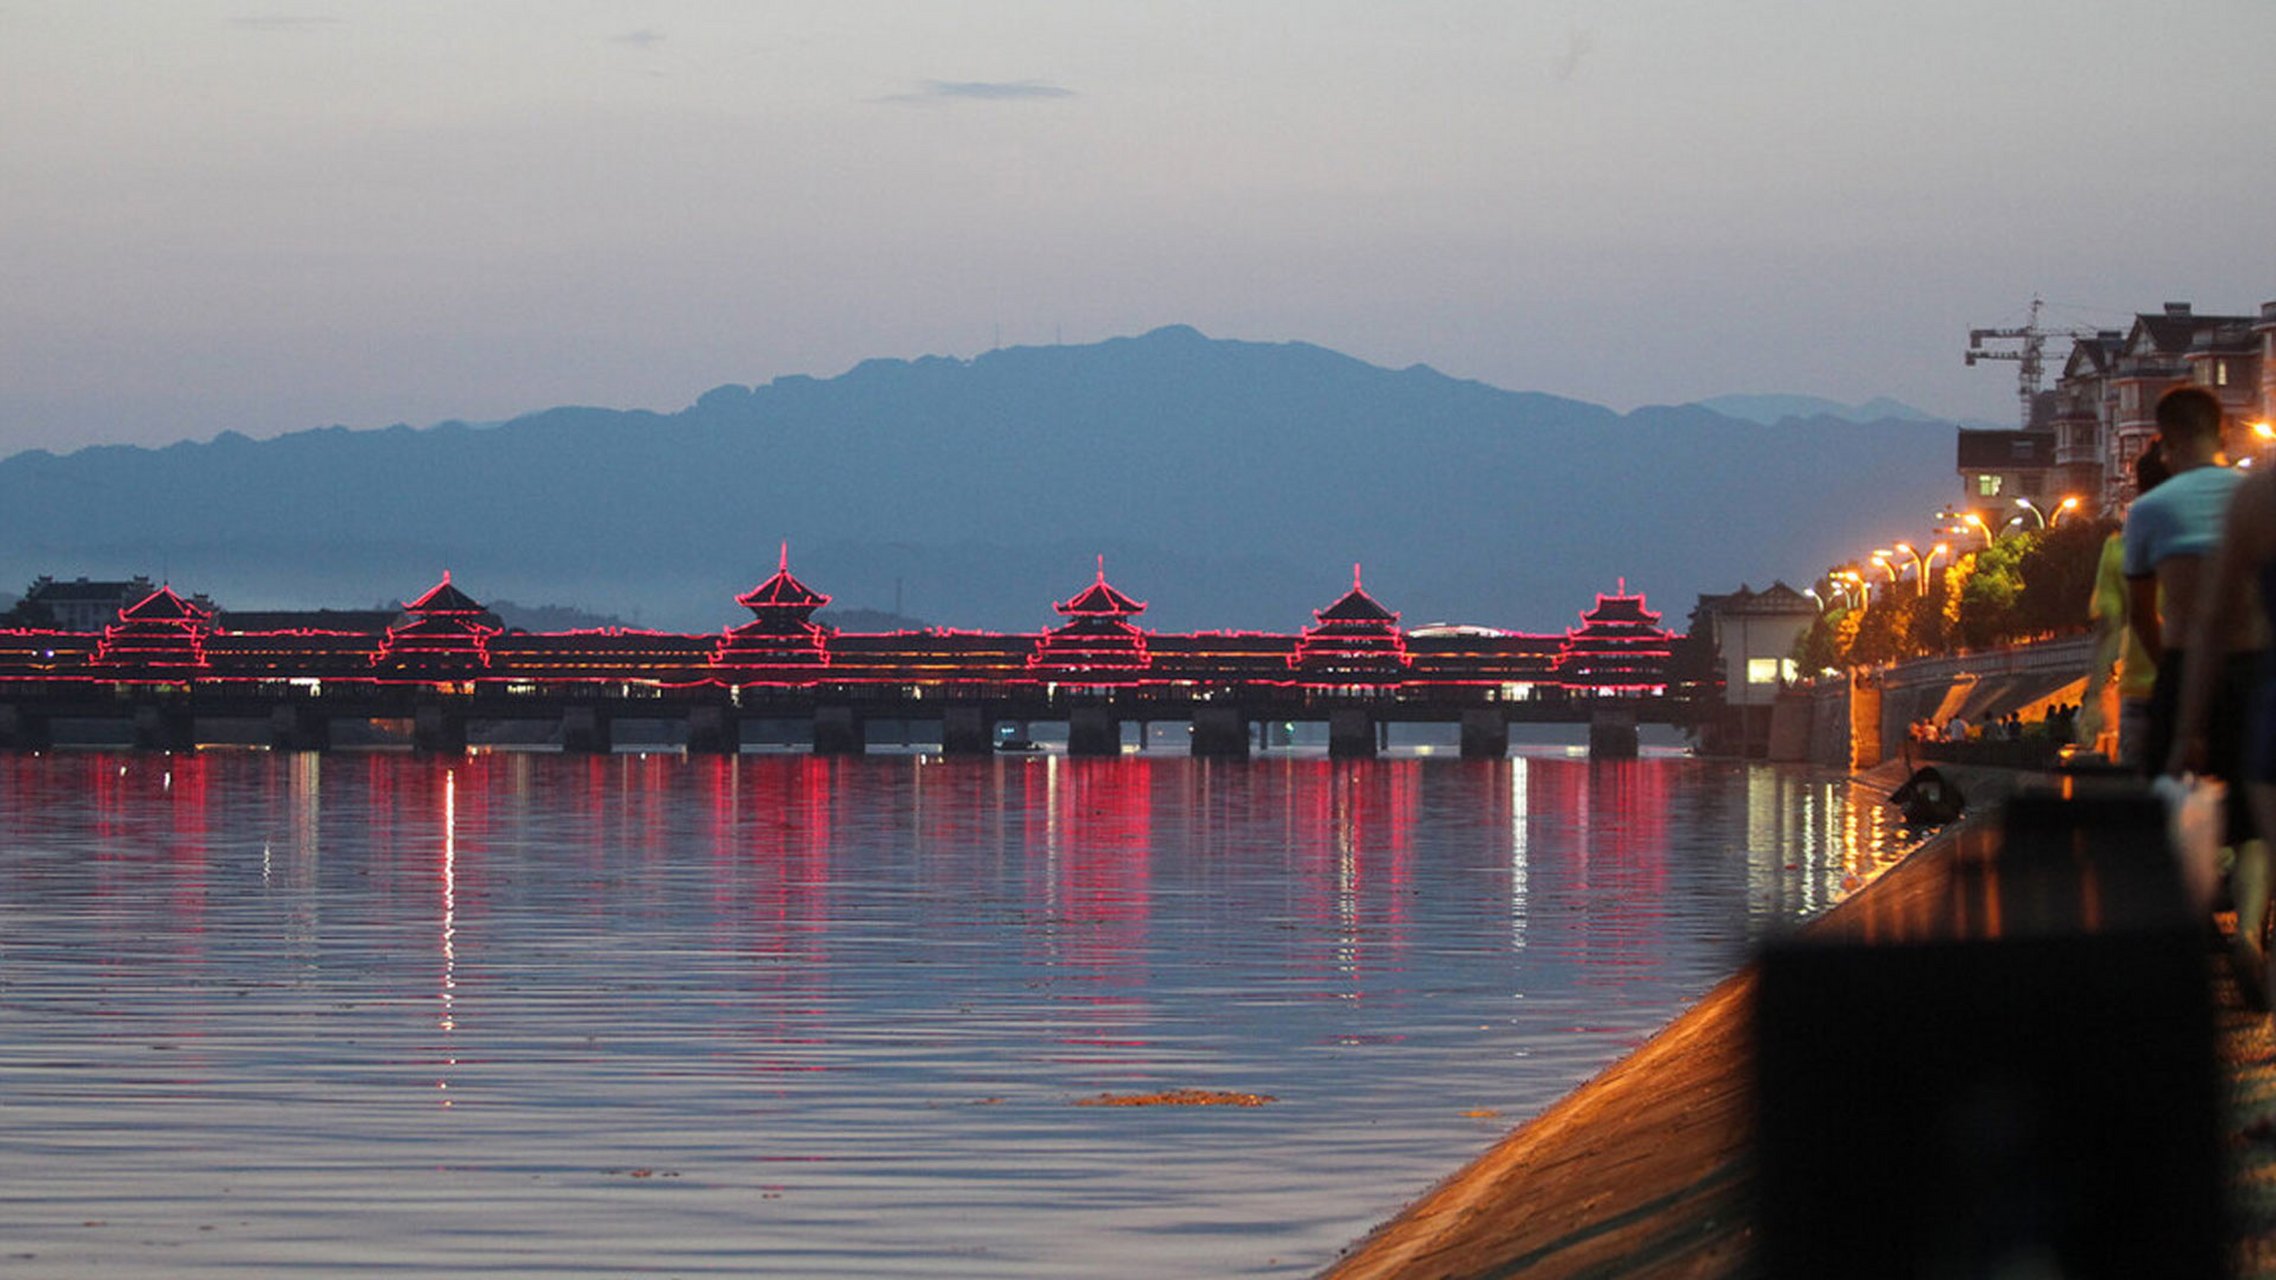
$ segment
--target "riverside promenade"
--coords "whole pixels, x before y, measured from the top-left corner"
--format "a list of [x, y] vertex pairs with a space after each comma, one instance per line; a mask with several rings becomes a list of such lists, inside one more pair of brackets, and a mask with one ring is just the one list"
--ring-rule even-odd
[[[1700, 1278], [1757, 1275], [1752, 1023], [1762, 973], [1751, 963], [1636, 1051], [1521, 1127], [1363, 1239], [1323, 1273], [1324, 1280], [1410, 1280], [1500, 1277]], [[2232, 1270], [2239, 1276], [2276, 1276], [2276, 1042], [2268, 1016], [2248, 1010], [2209, 939], [2204, 949], [2219, 1086], [2218, 1125]], [[2004, 770], [1954, 770], [1975, 803], [1967, 819], [1948, 828], [1803, 931], [1815, 941], [1890, 942], [1947, 934], [1956, 905], [1964, 900], [1960, 867], [1998, 838], [1997, 809], [2019, 785], [2048, 779]], [[1866, 784], [1892, 789], [1907, 772], [1893, 761], [1858, 777]]]

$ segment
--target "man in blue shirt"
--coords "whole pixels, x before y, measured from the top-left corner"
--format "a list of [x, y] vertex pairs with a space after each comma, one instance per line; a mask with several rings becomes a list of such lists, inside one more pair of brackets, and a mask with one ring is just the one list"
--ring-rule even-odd
[[2220, 662], [2219, 688], [2205, 726], [2203, 769], [2232, 784], [2227, 807], [2227, 840], [2237, 855], [2230, 885], [2238, 914], [2232, 959], [2245, 994], [2260, 1009], [2268, 1006], [2267, 963], [2261, 936], [2271, 897], [2272, 870], [2267, 845], [2257, 838], [2249, 807], [2234, 789], [2241, 786], [2245, 723], [2261, 645], [2254, 610], [2226, 611], [2238, 621], [2223, 635], [2203, 635], [2199, 627], [2210, 558], [2219, 544], [2229, 501], [2243, 476], [2226, 466], [2221, 451], [2222, 406], [2210, 392], [2194, 386], [2169, 391], [2156, 405], [2160, 451], [2172, 475], [2129, 508], [2122, 536], [2132, 629], [2158, 673], [2151, 697], [2147, 767], [2153, 772], [2170, 767], [2187, 643], [2207, 648], [2200, 660]]

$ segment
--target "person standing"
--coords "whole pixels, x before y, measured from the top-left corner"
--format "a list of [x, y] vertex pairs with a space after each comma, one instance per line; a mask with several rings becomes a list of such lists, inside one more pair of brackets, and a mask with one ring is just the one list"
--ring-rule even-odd
[[[2142, 773], [2155, 766], [2146, 756], [2148, 709], [2156, 667], [2144, 652], [2129, 622], [2129, 595], [2124, 570], [2123, 534], [2115, 531], [2104, 540], [2088, 614], [2094, 627], [2095, 645], [2084, 706], [2078, 717], [2079, 745], [2097, 752], [2113, 763]], [[2169, 474], [2154, 441], [2137, 457], [2133, 465], [2136, 499], [2154, 490]]]
[[[2230, 882], [2238, 920], [2230, 958], [2247, 997], [2258, 1008], [2268, 1007], [2267, 958], [2262, 936], [2271, 896], [2271, 866], [2266, 842], [2258, 839], [2250, 805], [2233, 792], [2242, 780], [2245, 701], [2255, 682], [2266, 630], [2256, 611], [2237, 610], [2220, 600], [2207, 564], [2221, 544], [2228, 506], [2244, 477], [2226, 466], [2221, 452], [2223, 411], [2217, 398], [2203, 388], [2183, 387], [2163, 395], [2156, 407], [2159, 449], [2171, 477], [2132, 505], [2123, 531], [2124, 567], [2129, 589], [2129, 624], [2158, 671], [2151, 697], [2147, 760], [2152, 770], [2172, 772], [2196, 766], [2232, 784], [2225, 829], [2236, 859]], [[2183, 679], [2207, 681], [2207, 690], [2182, 740]], [[2184, 677], [2192, 662], [2204, 669]]]

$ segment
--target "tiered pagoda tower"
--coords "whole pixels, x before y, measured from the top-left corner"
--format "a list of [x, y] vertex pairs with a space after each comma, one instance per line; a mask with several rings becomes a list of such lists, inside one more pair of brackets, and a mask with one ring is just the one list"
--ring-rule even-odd
[[483, 606], [454, 585], [447, 569], [439, 582], [419, 598], [402, 606], [408, 619], [390, 627], [372, 659], [380, 674], [470, 673], [490, 667], [489, 639], [501, 631]]
[[1027, 661], [1030, 670], [1068, 676], [1125, 676], [1144, 671], [1152, 663], [1145, 634], [1129, 620], [1148, 606], [1108, 584], [1100, 555], [1094, 583], [1067, 601], [1054, 603], [1054, 609], [1069, 620], [1042, 635]]
[[736, 602], [752, 611], [754, 620], [726, 630], [713, 653], [712, 666], [723, 669], [723, 677], [730, 680], [762, 671], [778, 673], [785, 669], [809, 669], [827, 666], [830, 660], [826, 644], [830, 629], [811, 621], [811, 614], [828, 604], [831, 597], [808, 588], [787, 569], [787, 541], [781, 547], [777, 571], [764, 582], [736, 598]]
[[1364, 590], [1360, 565], [1354, 563], [1352, 589], [1327, 608], [1315, 611], [1316, 623], [1304, 629], [1288, 661], [1308, 679], [1328, 679], [1334, 682], [1395, 678], [1407, 668], [1409, 659], [1398, 613], [1383, 606]]
[[1656, 693], [1664, 691], [1673, 635], [1659, 626], [1661, 613], [1647, 609], [1643, 594], [1628, 594], [1624, 577], [1613, 595], [1598, 594], [1595, 607], [1580, 615], [1581, 627], [1568, 629], [1557, 663], [1557, 677], [1565, 685], [1591, 692]]
[[160, 677], [175, 676], [187, 678], [207, 666], [203, 638], [211, 623], [211, 610], [172, 591], [170, 585], [162, 585], [143, 599], [118, 611], [118, 621], [106, 628], [95, 658], [99, 666], [128, 668]]

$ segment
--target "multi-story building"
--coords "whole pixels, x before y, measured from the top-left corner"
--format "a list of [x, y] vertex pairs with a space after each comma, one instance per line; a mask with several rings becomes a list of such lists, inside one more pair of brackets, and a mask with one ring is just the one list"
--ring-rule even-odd
[[[2076, 337], [2047, 408], [2051, 466], [2038, 477], [2042, 492], [2019, 494], [2048, 511], [2065, 497], [2079, 497], [2081, 508], [2113, 510], [2133, 496], [2135, 462], [2156, 434], [2155, 407], [2160, 397], [2177, 386], [2196, 385], [2215, 393], [2227, 408], [2232, 431], [2224, 446], [2233, 458], [2260, 457], [2267, 449], [2267, 423], [2276, 404], [2276, 302], [2264, 303], [2258, 316], [2197, 314], [2189, 302], [2167, 302], [2159, 312], [2137, 314], [2130, 328]], [[2008, 450], [2025, 448], [2017, 439], [2033, 432], [1963, 432], [1958, 456], [1964, 484], [1983, 485], [1987, 457], [2000, 446], [1993, 437], [2007, 437]], [[1989, 508], [1996, 499], [1970, 493], [1969, 503]]]

